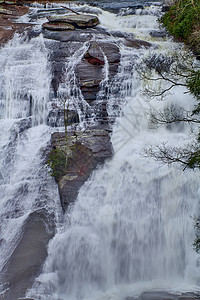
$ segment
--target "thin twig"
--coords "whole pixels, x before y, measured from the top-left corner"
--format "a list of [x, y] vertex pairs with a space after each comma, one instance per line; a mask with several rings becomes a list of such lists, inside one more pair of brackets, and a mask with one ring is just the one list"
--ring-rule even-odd
[[80, 13], [78, 13], [75, 11], [67, 7], [61, 5], [61, 7], [71, 11], [72, 12], [78, 15], [80, 15]]

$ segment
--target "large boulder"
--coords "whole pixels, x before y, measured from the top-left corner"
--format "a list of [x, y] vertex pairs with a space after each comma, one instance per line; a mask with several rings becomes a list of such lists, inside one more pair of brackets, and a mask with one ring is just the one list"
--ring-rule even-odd
[[86, 101], [89, 102], [96, 100], [97, 94], [99, 92], [100, 84], [105, 78], [105, 74], [104, 70], [105, 60], [106, 59], [108, 63], [108, 67], [109, 79], [111, 79], [117, 73], [118, 67], [120, 60], [120, 54], [118, 46], [113, 43], [107, 42], [103, 42], [99, 41], [99, 42], [92, 41], [82, 60], [77, 64], [76, 71], [76, 75], [79, 80], [82, 93]]
[[[107, 158], [111, 158], [113, 153], [112, 146], [110, 139], [110, 131], [103, 129], [93, 129], [95, 128], [89, 130], [72, 132], [68, 132], [68, 148], [66, 152], [68, 153], [68, 158], [66, 167], [64, 171], [61, 176], [57, 179], [61, 203], [63, 210], [66, 210], [69, 204], [73, 202], [76, 198], [78, 194], [80, 188], [89, 177], [98, 164], [102, 164]], [[61, 147], [63, 148], [66, 147], [66, 137], [65, 133], [59, 133], [57, 132], [52, 134], [51, 144], [53, 149]]]
[[74, 27], [79, 28], [95, 27], [96, 26], [99, 24], [99, 20], [97, 16], [80, 14], [81, 15], [74, 15], [56, 16], [52, 16], [48, 17], [49, 22], [55, 22], [72, 24]]

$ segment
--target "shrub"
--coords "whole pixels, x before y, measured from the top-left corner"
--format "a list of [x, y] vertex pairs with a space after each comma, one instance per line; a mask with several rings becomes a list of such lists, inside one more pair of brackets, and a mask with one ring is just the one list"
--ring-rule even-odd
[[[178, 0], [180, 1], [175, 1], [174, 5], [171, 6], [168, 12], [167, 12], [161, 17], [160, 21], [172, 35], [183, 40], [187, 43], [189, 43], [189, 39], [193, 32], [196, 31], [196, 26], [200, 21], [200, 4], [199, 0]], [[193, 39], [193, 43], [195, 43], [195, 39]]]
[[51, 150], [48, 156], [47, 164], [50, 168], [50, 174], [55, 177], [55, 179], [57, 182], [59, 178], [65, 174], [66, 168], [67, 159], [66, 158], [66, 154], [64, 150], [60, 147]]

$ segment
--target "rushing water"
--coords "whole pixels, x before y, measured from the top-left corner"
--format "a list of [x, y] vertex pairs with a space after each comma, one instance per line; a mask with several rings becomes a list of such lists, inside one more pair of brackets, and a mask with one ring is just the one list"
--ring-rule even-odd
[[[183, 171], [180, 166], [167, 166], [142, 156], [141, 152], [144, 147], [164, 141], [172, 145], [182, 145], [189, 142], [188, 132], [195, 129], [188, 126], [167, 128], [151, 128], [148, 113], [151, 108], [161, 108], [172, 102], [191, 108], [195, 101], [179, 87], [163, 101], [150, 100], [141, 94], [142, 84], [137, 75], [135, 67], [142, 57], [149, 54], [149, 50], [142, 49], [138, 50], [124, 46], [119, 38], [113, 38], [112, 34], [107, 39], [115, 42], [120, 46], [121, 60], [118, 72], [111, 84], [106, 77], [99, 95], [99, 101], [107, 98], [109, 116], [116, 119], [113, 129], [112, 139], [114, 150], [114, 157], [102, 167], [96, 170], [80, 190], [77, 200], [65, 215], [63, 224], [59, 227], [56, 235], [49, 245], [49, 253], [41, 274], [36, 280], [34, 285], [27, 295], [42, 300], [114, 299], [121, 300], [128, 296], [136, 296], [145, 290], [159, 289], [163, 290], [186, 291], [198, 288], [200, 278], [198, 266], [198, 256], [191, 247], [194, 239], [193, 217], [199, 210], [199, 173], [188, 170]], [[2, 181], [1, 212], [2, 266], [14, 246], [23, 224], [28, 214], [39, 206], [52, 210], [56, 204], [57, 192], [55, 185], [43, 166], [40, 149], [47, 146], [50, 136], [51, 130], [45, 123], [49, 102], [51, 77], [43, 36], [28, 41], [17, 36], [4, 48], [0, 50], [0, 60], [3, 67], [0, 78], [1, 94], [0, 102], [1, 108], [1, 163], [2, 167], [0, 180]], [[137, 8], [127, 14], [127, 6], [117, 14], [107, 11], [86, 4], [77, 6], [79, 10], [98, 12], [102, 27], [112, 32], [117, 30], [154, 43], [157, 47], [152, 48], [151, 52], [171, 51], [177, 47], [170, 39], [152, 39], [149, 34], [153, 30], [158, 30], [157, 16], [160, 12], [160, 6], [153, 6], [143, 9]], [[66, 83], [60, 86], [59, 93], [70, 89], [67, 83], [74, 79], [74, 60], [70, 59], [66, 65]], [[75, 55], [77, 63], [87, 47], [86, 43]], [[84, 109], [81, 117], [84, 122]], [[82, 104], [87, 105], [81, 97]], [[74, 107], [80, 112], [79, 106]], [[72, 89], [78, 89], [75, 84]]]
[[58, 198], [56, 185], [48, 173], [43, 161], [43, 155], [42, 148], [45, 149], [49, 141], [51, 132], [45, 124], [48, 111], [49, 90], [51, 79], [51, 75], [49, 71], [47, 56], [42, 36], [28, 42], [26, 38], [17, 35], [8, 44], [1, 49], [0, 54], [0, 63], [2, 67], [0, 71], [0, 84], [1, 88], [0, 97], [1, 117], [0, 122], [1, 126], [0, 143], [0, 166], [1, 164], [0, 177], [1, 186], [0, 193], [0, 217], [1, 227], [0, 231], [1, 239], [0, 247], [1, 251], [0, 261], [1, 271], [8, 260], [20, 237], [23, 230], [23, 225], [30, 213], [44, 207], [50, 210]]

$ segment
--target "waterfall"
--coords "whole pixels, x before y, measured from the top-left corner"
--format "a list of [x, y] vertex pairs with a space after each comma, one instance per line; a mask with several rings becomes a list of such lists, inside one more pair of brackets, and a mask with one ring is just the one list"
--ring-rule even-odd
[[[177, 88], [162, 102], [155, 99], [150, 102], [141, 93], [142, 83], [138, 78], [135, 66], [149, 51], [144, 49], [136, 50], [120, 44], [121, 60], [118, 73], [112, 81], [106, 86], [109, 116], [116, 118], [113, 129], [112, 140], [115, 153], [111, 161], [107, 162], [104, 166], [96, 170], [80, 190], [77, 200], [70, 208], [65, 216], [63, 225], [49, 245], [49, 253], [42, 272], [27, 295], [43, 300], [123, 299], [130, 296], [135, 297], [139, 296], [142, 291], [149, 290], [189, 291], [197, 288], [199, 283], [198, 261], [199, 255], [194, 252], [192, 245], [194, 239], [193, 216], [199, 209], [199, 173], [189, 170], [182, 171], [181, 166], [176, 165], [169, 167], [149, 158], [144, 158], [141, 154], [143, 148], [163, 141], [173, 145], [181, 146], [190, 141], [189, 133], [191, 128], [186, 126], [180, 130], [164, 128], [152, 129], [149, 123], [149, 117], [148, 113], [151, 108], [161, 108], [172, 102], [191, 108], [194, 104], [194, 99], [184, 92], [184, 88]], [[156, 11], [155, 6], [142, 14], [138, 10], [135, 15], [123, 16], [102, 11], [100, 18], [103, 26], [107, 27], [111, 32], [118, 26], [124, 32], [152, 41], [148, 33], [153, 29], [158, 29], [155, 14], [149, 12]], [[160, 41], [154, 41], [160, 47], [151, 51], [171, 51], [179, 46], [167, 39]], [[105, 94], [101, 91], [100, 98]]]
[[[105, 80], [101, 82], [97, 100], [97, 106], [106, 100], [108, 117], [112, 120], [113, 130], [111, 138], [114, 150], [113, 158], [94, 171], [88, 180], [80, 189], [76, 200], [60, 220], [60, 210], [57, 186], [45, 166], [45, 152], [49, 144], [51, 133], [62, 128], [54, 129], [47, 125], [47, 119], [51, 104], [70, 97], [70, 108], [78, 113], [81, 124], [80, 128], [96, 122], [95, 107], [90, 106], [84, 99], [76, 80], [75, 68], [88, 48], [87, 42], [80, 45], [78, 41], [65, 62], [63, 76], [55, 96], [51, 88], [52, 77], [49, 59], [51, 49], [57, 46], [56, 42], [43, 37], [42, 33], [30, 38], [16, 34], [10, 42], [0, 49], [0, 98], [0, 122], [1, 126], [0, 139], [0, 180], [1, 184], [0, 197], [0, 268], [1, 272], [11, 256], [23, 233], [26, 221], [31, 213], [43, 208], [54, 215], [54, 222], [57, 227], [55, 237], [49, 242], [48, 255], [40, 274], [26, 295], [38, 300], [117, 300], [134, 299], [144, 291], [155, 290], [180, 292], [197, 290], [200, 282], [199, 267], [199, 255], [191, 248], [195, 237], [193, 222], [194, 215], [199, 212], [199, 171], [183, 170], [180, 165], [167, 166], [157, 161], [142, 156], [142, 150], [146, 147], [163, 142], [173, 145], [183, 146], [191, 141], [196, 128], [186, 125], [177, 129], [176, 126], [155, 128], [150, 124], [149, 111], [153, 108], [163, 108], [171, 102], [191, 109], [196, 101], [181, 87], [177, 87], [164, 101], [150, 100], [141, 93], [143, 83], [138, 77], [136, 67], [148, 53], [168, 52], [182, 48], [167, 37], [162, 39], [151, 38], [150, 31], [160, 29], [156, 20], [161, 11], [161, 5], [147, 5], [147, 1], [144, 8], [134, 8], [130, 10], [126, 5], [129, 1], [122, 1], [125, 6], [117, 13], [111, 12], [85, 4], [81, 5], [71, 4], [72, 8], [84, 12], [97, 13], [101, 22], [101, 26], [108, 34], [102, 37], [101, 33], [92, 36], [91, 41], [113, 42], [119, 46], [121, 58], [118, 70], [113, 79], [109, 79], [109, 63], [103, 50], [104, 62], [103, 72]], [[39, 32], [49, 10], [60, 10], [59, 3], [49, 4], [44, 8], [42, 4], [33, 3], [31, 15], [21, 17], [18, 21], [24, 22], [31, 21]], [[150, 50], [144, 48], [136, 49], [126, 45], [124, 39], [129, 41], [134, 38], [143, 39], [153, 44]], [[0, 285], [0, 296], [4, 288]], [[107, 4], [101, 2], [100, 7]]]
[[49, 91], [51, 76], [48, 65], [47, 54], [44, 45], [44, 38], [41, 36], [29, 41], [25, 36], [20, 36], [16, 34], [12, 41], [11, 41], [0, 50], [0, 62], [2, 67], [0, 70], [0, 84], [1, 90], [0, 97], [1, 115], [0, 122], [1, 126], [0, 141], [0, 180], [1, 184], [0, 197], [0, 247], [1, 251], [0, 264], [0, 271], [4, 267], [17, 244], [24, 229], [24, 225], [30, 213], [44, 207], [50, 210], [54, 207], [58, 197], [56, 185], [44, 166], [44, 155], [42, 149], [46, 148], [50, 138], [50, 129], [45, 125], [48, 111]]

